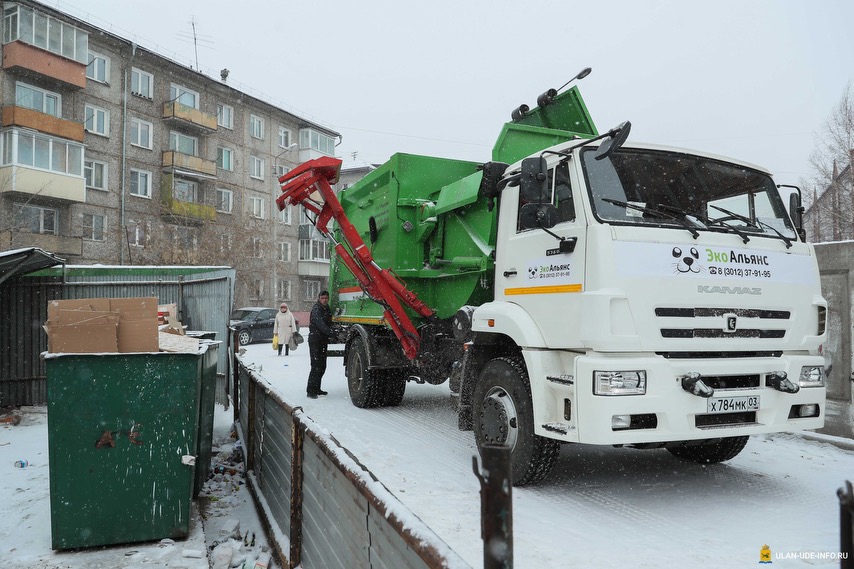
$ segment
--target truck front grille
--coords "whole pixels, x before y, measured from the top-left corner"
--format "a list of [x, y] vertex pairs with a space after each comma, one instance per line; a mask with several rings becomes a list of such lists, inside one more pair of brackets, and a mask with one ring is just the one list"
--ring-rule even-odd
[[756, 424], [756, 411], [729, 413], [721, 414], [697, 415], [695, 419], [695, 424], [697, 428], [708, 428], [723, 427], [737, 425], [741, 425]]
[[[791, 318], [791, 311], [741, 308], [722, 308], [700, 307], [689, 308], [673, 307], [659, 307], [654, 309], [656, 317], [671, 319], [660, 328], [661, 337], [672, 339], [707, 339], [711, 338], [742, 339], [780, 339], [785, 337], [786, 331], [778, 326]], [[715, 318], [722, 318], [720, 327], [710, 327], [708, 319], [692, 324], [691, 319], [700, 318]], [[732, 317], [734, 329], [727, 329], [729, 317]], [[683, 320], [686, 326], [680, 325]], [[675, 322], [672, 319], [680, 319]]]

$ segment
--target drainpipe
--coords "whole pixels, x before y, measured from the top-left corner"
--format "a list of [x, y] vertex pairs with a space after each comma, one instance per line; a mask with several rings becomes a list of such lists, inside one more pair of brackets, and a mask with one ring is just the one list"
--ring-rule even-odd
[[137, 47], [136, 43], [132, 43], [132, 49], [130, 58], [124, 69], [123, 84], [122, 128], [121, 143], [121, 169], [120, 208], [120, 227], [122, 234], [119, 239], [120, 253], [120, 265], [125, 265], [125, 248], [126, 236], [125, 215], [126, 175], [126, 163], [127, 153], [126, 149], [127, 139], [127, 105], [129, 85], [128, 84], [128, 70], [132, 65], [136, 52]]

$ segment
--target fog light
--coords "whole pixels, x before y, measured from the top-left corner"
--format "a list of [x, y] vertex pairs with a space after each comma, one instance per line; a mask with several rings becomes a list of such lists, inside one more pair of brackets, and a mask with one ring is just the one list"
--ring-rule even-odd
[[802, 366], [799, 377], [799, 385], [802, 387], [825, 387], [825, 376], [823, 366]]
[[818, 404], [803, 404], [799, 405], [793, 405], [790, 410], [788, 419], [818, 417], [820, 414], [820, 408]]
[[593, 387], [595, 395], [640, 395], [645, 394], [646, 386], [646, 371], [593, 371]]
[[630, 428], [631, 424], [631, 415], [613, 415], [612, 418], [612, 430], [622, 430]]

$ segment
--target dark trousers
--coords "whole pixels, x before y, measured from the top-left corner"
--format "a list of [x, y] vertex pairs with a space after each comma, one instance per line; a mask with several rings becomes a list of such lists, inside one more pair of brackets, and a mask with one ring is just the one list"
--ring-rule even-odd
[[281, 355], [283, 347], [284, 347], [286, 357], [288, 354], [289, 356], [289, 345], [290, 344], [287, 343], [283, 344], [279, 344], [278, 349], [278, 355]]
[[307, 386], [307, 394], [318, 393], [321, 389], [321, 381], [327, 366], [327, 352], [328, 340], [323, 336], [314, 334], [310, 334], [308, 338], [309, 351], [310, 355], [311, 369], [308, 379]]

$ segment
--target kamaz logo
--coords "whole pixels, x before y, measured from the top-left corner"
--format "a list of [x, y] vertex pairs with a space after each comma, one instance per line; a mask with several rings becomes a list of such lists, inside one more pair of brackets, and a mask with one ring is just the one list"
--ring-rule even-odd
[[716, 286], [698, 285], [698, 293], [721, 294], [725, 294], [740, 295], [744, 294], [751, 295], [762, 295], [762, 289], [757, 287], [753, 288], [749, 287], [738, 287]]

